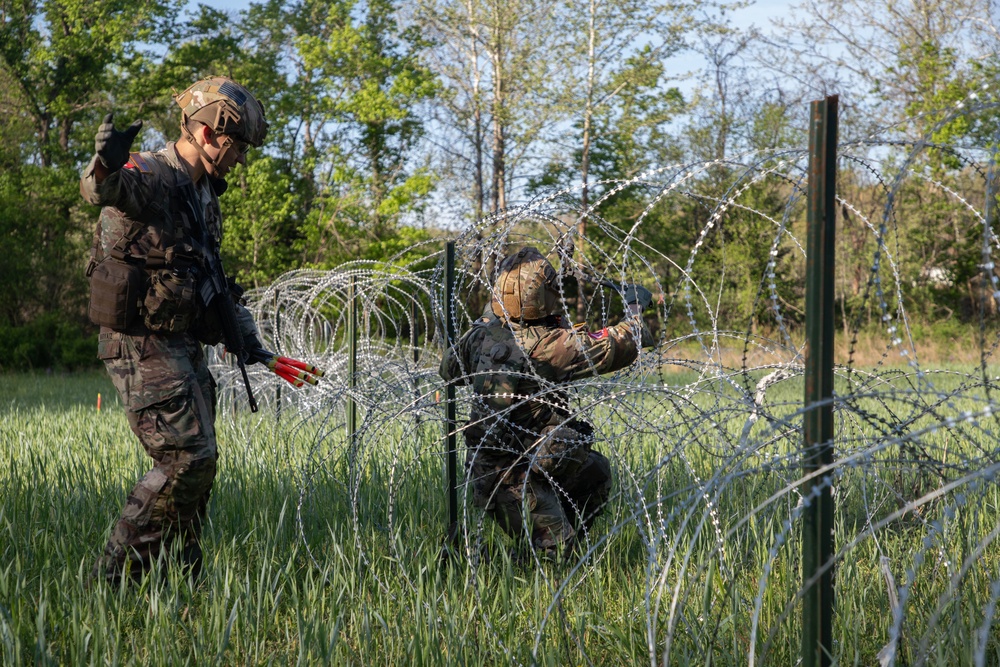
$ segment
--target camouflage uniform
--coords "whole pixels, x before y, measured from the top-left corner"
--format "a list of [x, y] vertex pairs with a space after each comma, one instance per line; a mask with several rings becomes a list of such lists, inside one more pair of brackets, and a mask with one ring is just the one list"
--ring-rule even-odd
[[[127, 411], [128, 423], [156, 465], [137, 482], [94, 570], [114, 582], [125, 576], [137, 579], [164, 551], [178, 550], [181, 561], [197, 573], [201, 565], [200, 535], [216, 473], [218, 455], [214, 425], [216, 393], [201, 344], [219, 342], [222, 333], [207, 324], [201, 311], [167, 332], [152, 322], [147, 316], [121, 330], [101, 327], [97, 354], [103, 361]], [[103, 207], [96, 230], [89, 273], [119, 243], [130, 257], [142, 259], [148, 274], [151, 258], [159, 258], [159, 266], [170, 272], [197, 275], [200, 254], [211, 244], [222, 242], [221, 214], [216, 190], [223, 191], [226, 182], [205, 176], [193, 184], [173, 142], [158, 152], [132, 153], [124, 167], [110, 173], [99, 184], [95, 176], [97, 154], [83, 171], [80, 184], [81, 194], [89, 202]], [[240, 326], [246, 335], [257, 334], [251, 315], [237, 304]]]
[[[559, 387], [574, 380], [620, 369], [636, 361], [639, 345], [651, 342], [640, 318], [632, 318], [594, 333], [570, 327], [561, 316], [551, 314], [557, 302], [551, 284], [546, 307], [520, 314], [539, 317], [515, 319], [504, 305], [503, 286], [498, 285], [493, 307], [496, 317], [484, 316], [446, 353], [439, 372], [444, 379], [472, 385], [474, 391], [470, 418], [465, 430], [467, 449], [466, 465], [472, 482], [474, 503], [485, 510], [509, 534], [517, 539], [529, 534], [533, 548], [549, 553], [572, 545], [580, 528], [588, 528], [601, 512], [611, 489], [611, 470], [608, 458], [593, 449], [595, 439], [592, 425], [571, 415], [566, 392]], [[524, 260], [541, 259], [551, 280], [555, 270], [531, 247], [503, 261], [501, 272], [515, 273]]]

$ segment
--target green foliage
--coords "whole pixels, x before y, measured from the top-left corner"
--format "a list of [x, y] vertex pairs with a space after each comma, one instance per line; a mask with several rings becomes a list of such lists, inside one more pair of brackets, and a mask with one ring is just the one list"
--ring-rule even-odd
[[377, 260], [396, 258], [397, 263], [408, 264], [434, 252], [437, 248], [423, 243], [432, 238], [430, 233], [425, 229], [404, 226], [399, 228], [394, 236], [371, 243], [368, 247], [364, 259]]
[[92, 109], [100, 104], [102, 92], [117, 89], [117, 67], [128, 63], [139, 55], [145, 40], [170, 38], [169, 27], [180, 5], [179, 1], [134, 3], [127, 0], [44, 0], [40, 2], [4, 3], [4, 19], [0, 24], [0, 63], [26, 104], [22, 109], [32, 117], [35, 131], [33, 151], [44, 167], [54, 163], [72, 164], [83, 155], [74, 150], [71, 141], [76, 124]]
[[[268, 145], [252, 154], [247, 167], [233, 171], [230, 191], [221, 199], [226, 230], [223, 249], [230, 271], [245, 285], [262, 286], [287, 270], [306, 265], [332, 267], [348, 259], [398, 252], [412, 235], [399, 227], [419, 216], [436, 180], [429, 171], [414, 164], [411, 153], [423, 130], [414, 106], [437, 93], [433, 75], [419, 62], [420, 38], [399, 28], [394, 6], [387, 2], [274, 1], [252, 5], [236, 19], [201, 5], [187, 20], [180, 20], [181, 0], [134, 4], [119, 0], [50, 0], [3, 5], [0, 29], [0, 103], [21, 112], [0, 115], [0, 238], [20, 250], [0, 265], [0, 319], [16, 327], [53, 312], [65, 319], [82, 318], [87, 291], [83, 273], [96, 211], [80, 202], [77, 190], [78, 170], [91, 155], [94, 131], [105, 110], [114, 110], [118, 122], [146, 121], [135, 148], [157, 148], [178, 136], [179, 113], [170, 96], [200, 77], [218, 72], [246, 84], [263, 101], [271, 127]], [[289, 84], [289, 56], [302, 68]]]
[[[207, 74], [227, 74], [247, 85], [264, 102], [270, 127], [268, 141], [233, 177], [223, 201], [226, 266], [246, 285], [263, 286], [290, 268], [330, 268], [357, 258], [381, 260], [435, 234], [431, 202], [447, 207], [455, 220], [469, 220], [505, 197], [536, 194], [585, 183], [572, 194], [622, 234], [599, 237], [582, 223], [588, 243], [610, 252], [644, 215], [635, 238], [684, 266], [719, 199], [737, 177], [721, 165], [697, 172], [680, 192], [658, 201], [659, 192], [639, 184], [609, 194], [605, 181], [627, 179], [651, 168], [771, 147], [804, 144], [803, 108], [786, 82], [765, 84], [746, 63], [756, 37], [708, 16], [714, 5], [642, 3], [458, 3], [337, 0], [263, 0], [231, 14], [177, 0], [29, 0], [0, 3], [0, 236], [7, 253], [0, 265], [0, 323], [16, 328], [52, 312], [66, 321], [83, 320], [87, 287], [83, 273], [96, 212], [77, 195], [78, 171], [92, 153], [94, 130], [109, 110], [122, 125], [141, 117], [146, 123], [135, 148], [153, 149], [178, 136], [178, 110], [170, 95]], [[978, 105], [974, 93], [1000, 76], [1000, 64], [963, 43], [946, 3], [929, 8], [933, 21], [917, 32], [907, 9], [905, 25], [857, 7], [866, 29], [838, 39], [863, 40], [888, 56], [861, 73], [867, 89], [842, 94], [872, 95], [918, 138], [994, 149], [1000, 117], [996, 110], [957, 111]], [[929, 147], [909, 166], [926, 175], [898, 191], [891, 234], [904, 241], [896, 258], [900, 280], [914, 297], [910, 312], [933, 321], [976, 318], [990, 309], [981, 264], [982, 226], [942, 191], [948, 188], [975, 203], [984, 186], [980, 175], [957, 152]], [[774, 227], [765, 218], [730, 208], [722, 226], [712, 229], [696, 262], [727, 262], [717, 284], [720, 311], [757, 322], [766, 314], [760, 301], [761, 248], [770, 247]], [[842, 320], [868, 321], [878, 306], [865, 297], [873, 234], [854, 219], [840, 246], [838, 295]], [[700, 49], [710, 63], [690, 103], [673, 87], [668, 60], [693, 36], [705, 36]], [[741, 195], [743, 204], [775, 219], [789, 194], [785, 184], [759, 183]], [[843, 165], [842, 181], [865, 191], [868, 220], [878, 220], [885, 194]], [[668, 262], [655, 268], [669, 291], [677, 285], [677, 269]], [[460, 192], [473, 195], [458, 206], [442, 200]], [[777, 285], [780, 298], [795, 296], [793, 283]], [[789, 211], [791, 224], [801, 224], [801, 211]], [[706, 10], [705, 20], [693, 21], [692, 10]], [[839, 1], [820, 5], [850, 10]]]
[[[78, 189], [79, 168], [93, 151], [93, 134], [108, 99], [129, 86], [128, 71], [146, 66], [145, 49], [154, 37], [167, 46], [173, 33], [169, 28], [179, 11], [179, 2], [130, 3], [123, 0], [45, 0], [41, 2], [3, 3], [0, 29], [0, 106], [17, 111], [3, 114], [0, 131], [0, 235], [7, 255], [0, 264], [0, 320], [6, 331], [0, 353], [23, 364], [40, 367], [79, 367], [93, 362], [93, 344], [84, 357], [78, 347], [85, 334], [79, 325], [86, 301], [84, 270], [96, 212], [81, 202]], [[124, 115], [133, 111], [141, 95], [136, 92], [119, 95], [123, 102], [114, 109]], [[25, 335], [13, 334], [23, 326]]]
[[292, 187], [295, 178], [270, 155], [252, 156], [246, 167], [241, 167], [230, 176], [231, 185], [225, 196], [220, 199], [224, 222], [223, 252], [227, 271], [243, 285], [258, 287], [268, 284], [281, 274], [295, 267], [300, 236], [296, 226], [297, 214], [303, 203]]
[[4, 247], [18, 250], [8, 254], [0, 264], [0, 316], [4, 323], [15, 326], [23, 323], [42, 313], [64, 308], [72, 315], [80, 312], [85, 289], [84, 278], [84, 249], [89, 239], [88, 228], [92, 223], [85, 222], [76, 210], [79, 195], [75, 185], [75, 174], [71, 169], [29, 165], [15, 165], [0, 173], [0, 238], [4, 238]]
[[[349, 1], [312, 0], [286, 3], [273, 1], [250, 7], [241, 25], [245, 43], [252, 44], [257, 71], [253, 78], [264, 83], [266, 104], [272, 125], [266, 152], [278, 158], [262, 169], [269, 169], [275, 195], [283, 198], [280, 207], [265, 195], [264, 204], [271, 221], [265, 239], [278, 245], [283, 256], [269, 267], [240, 270], [258, 283], [296, 265], [331, 268], [347, 260], [370, 256], [384, 243], [392, 245], [399, 227], [420, 214], [435, 181], [429, 170], [412, 165], [412, 153], [422, 134], [422, 123], [416, 114], [416, 106], [437, 92], [434, 76], [420, 63], [421, 40], [399, 28], [394, 6], [386, 2], [359, 4]], [[297, 76], [288, 82], [282, 62], [296, 62]], [[256, 206], [253, 192], [247, 189], [247, 207]], [[252, 229], [252, 223], [242, 222], [243, 236]], [[229, 217], [249, 214], [234, 207]]]
[[[695, 217], [714, 221], [702, 247], [695, 258], [694, 271], [705, 278], [698, 283], [702, 290], [719, 300], [713, 314], [722, 322], [745, 322], [749, 330], [754, 331], [765, 320], [770, 321], [772, 313], [772, 296], [777, 296], [786, 324], [794, 324], [803, 314], [790, 308], [790, 304], [801, 303], [803, 287], [791, 265], [794, 256], [787, 234], [776, 244], [779, 226], [788, 211], [788, 189], [782, 181], [735, 181], [719, 191], [736, 200], [724, 208], [717, 204], [699, 214], [692, 210]], [[711, 321], [706, 317], [700, 324], [705, 327]], [[793, 209], [789, 220], [795, 221]], [[774, 265], [773, 271], [768, 267], [772, 261]], [[713, 271], [707, 267], [722, 267]]]
[[89, 327], [84, 327], [78, 322], [65, 319], [59, 313], [43, 313], [26, 324], [18, 326], [0, 325], [0, 372], [7, 372], [31, 370], [77, 370], [95, 367], [101, 365], [96, 356], [97, 336]]
[[[971, 119], [965, 114], [952, 115], [956, 104], [969, 94], [968, 85], [964, 77], [957, 67], [957, 55], [954, 49], [944, 47], [932, 41], [924, 41], [917, 44], [905, 45], [899, 58], [898, 69], [911, 72], [911, 77], [918, 81], [919, 93], [909, 100], [905, 107], [905, 111], [927, 135], [927, 139], [935, 143], [947, 144], [970, 133]], [[929, 162], [938, 171], [942, 168], [957, 169], [961, 165], [953, 155], [933, 149], [929, 153]], [[896, 67], [888, 67], [888, 74], [898, 74]]]
[[[629, 179], [652, 166], [681, 159], [669, 135], [668, 126], [683, 110], [683, 98], [677, 88], [663, 89], [664, 66], [653, 58], [648, 47], [626, 60], [600, 91], [605, 95], [614, 94], [612, 102], [598, 106], [593, 115], [592, 142], [588, 152], [589, 169], [587, 178], [593, 183], [589, 197], [591, 203], [601, 199], [603, 194], [614, 186], [600, 181]], [[528, 191], [534, 194], [546, 192], [555, 187], [569, 187], [577, 176], [583, 159], [583, 147], [576, 147], [568, 158], [560, 155], [546, 164], [540, 174], [529, 179]], [[597, 209], [604, 215], [620, 201], [642, 197], [633, 189], [620, 192]], [[582, 121], [576, 119], [573, 126], [576, 133], [582, 132]]]

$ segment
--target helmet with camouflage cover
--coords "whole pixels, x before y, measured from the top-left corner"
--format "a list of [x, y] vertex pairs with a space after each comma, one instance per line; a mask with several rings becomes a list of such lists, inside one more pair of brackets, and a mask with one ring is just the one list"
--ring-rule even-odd
[[200, 80], [175, 97], [175, 102], [182, 108], [182, 127], [187, 135], [186, 127], [189, 120], [194, 120], [209, 126], [214, 132], [224, 134], [258, 147], [264, 143], [268, 128], [263, 106], [244, 86], [226, 77], [214, 76]]
[[528, 246], [507, 257], [500, 264], [498, 277], [495, 283], [492, 305], [493, 312], [499, 317], [507, 319], [537, 320], [559, 312], [559, 295], [556, 285], [556, 272], [549, 261], [534, 247]]

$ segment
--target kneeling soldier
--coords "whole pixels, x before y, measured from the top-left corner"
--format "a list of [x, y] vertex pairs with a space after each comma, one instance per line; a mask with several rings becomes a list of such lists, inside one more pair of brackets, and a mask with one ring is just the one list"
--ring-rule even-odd
[[587, 530], [608, 501], [611, 485], [611, 469], [608, 459], [594, 448], [594, 427], [571, 413], [563, 383], [624, 368], [636, 361], [640, 347], [653, 342], [639, 312], [650, 303], [651, 294], [639, 285], [624, 289], [628, 315], [620, 324], [592, 333], [570, 327], [561, 315], [556, 270], [537, 249], [528, 246], [502, 260], [494, 290], [491, 314], [478, 320], [441, 361], [440, 374], [446, 380], [472, 384], [473, 394], [470, 419], [465, 428], [468, 470], [475, 504], [484, 509], [513, 538], [529, 537], [533, 549], [550, 558], [572, 547], [580, 529]]

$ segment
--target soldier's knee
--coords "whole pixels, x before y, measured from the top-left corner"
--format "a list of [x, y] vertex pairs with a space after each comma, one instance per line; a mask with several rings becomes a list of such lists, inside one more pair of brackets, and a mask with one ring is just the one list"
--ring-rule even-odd
[[537, 499], [531, 515], [532, 527], [532, 542], [534, 547], [538, 549], [554, 549], [563, 545], [567, 546], [571, 544], [575, 536], [575, 530], [568, 520], [559, 498], [553, 490], [542, 484], [538, 484], [536, 489]]
[[516, 486], [501, 485], [493, 489], [489, 502], [484, 505], [487, 513], [507, 534], [515, 538], [524, 535], [525, 515], [533, 509], [534, 503], [534, 497], [531, 493], [525, 499], [520, 485]]
[[211, 491], [217, 471], [216, 457], [212, 455], [195, 458], [176, 473], [174, 488], [174, 501], [178, 508], [196, 504]]
[[143, 528], [157, 517], [157, 509], [162, 500], [164, 489], [169, 482], [169, 477], [161, 468], [155, 467], [141, 478], [129, 495], [122, 513], [123, 524], [139, 529]]

